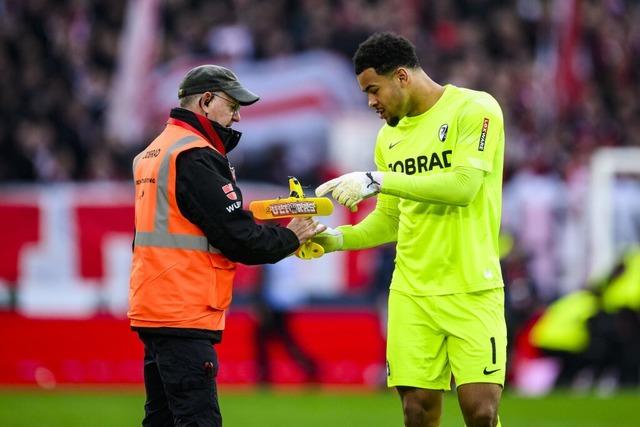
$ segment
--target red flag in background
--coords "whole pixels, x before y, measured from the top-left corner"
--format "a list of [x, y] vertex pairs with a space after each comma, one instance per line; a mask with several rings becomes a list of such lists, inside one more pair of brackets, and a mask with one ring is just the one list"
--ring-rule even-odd
[[107, 129], [108, 135], [118, 141], [128, 143], [138, 143], [144, 136], [144, 119], [149, 110], [148, 101], [148, 90], [147, 83], [156, 63], [157, 44], [160, 37], [159, 19], [161, 2], [157, 0], [128, 1], [125, 24], [121, 37], [117, 71], [114, 76], [111, 91], [111, 97], [107, 114]]
[[563, 115], [570, 111], [572, 107], [580, 103], [584, 87], [583, 80], [584, 71], [580, 67], [581, 27], [581, 0], [557, 0], [554, 8], [560, 15], [556, 23], [556, 47], [557, 59], [555, 73], [555, 90], [558, 113]]

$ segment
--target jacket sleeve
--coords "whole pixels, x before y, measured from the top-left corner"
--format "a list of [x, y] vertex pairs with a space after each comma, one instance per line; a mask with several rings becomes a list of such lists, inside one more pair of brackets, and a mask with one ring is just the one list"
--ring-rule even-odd
[[299, 246], [298, 238], [291, 230], [275, 225], [260, 225], [255, 222], [251, 213], [243, 209], [242, 195], [233, 177], [227, 160], [213, 150], [197, 148], [179, 154], [176, 163], [176, 196], [178, 207], [183, 215], [202, 230], [211, 245], [218, 249], [232, 261], [247, 264], [275, 263], [293, 253]]

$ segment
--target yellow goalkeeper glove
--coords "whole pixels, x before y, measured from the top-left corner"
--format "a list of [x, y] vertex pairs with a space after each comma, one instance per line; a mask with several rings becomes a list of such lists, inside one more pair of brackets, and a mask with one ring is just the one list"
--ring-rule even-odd
[[[334, 252], [342, 249], [343, 243], [343, 234], [339, 230], [328, 228], [323, 232], [318, 234], [310, 239], [296, 251], [296, 257], [303, 259], [309, 259], [318, 258], [327, 253]], [[307, 248], [307, 244], [310, 244]]]

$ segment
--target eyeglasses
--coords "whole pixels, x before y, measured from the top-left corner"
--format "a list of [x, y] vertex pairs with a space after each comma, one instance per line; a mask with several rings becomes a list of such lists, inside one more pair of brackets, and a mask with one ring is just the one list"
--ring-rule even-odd
[[225, 97], [215, 93], [211, 93], [215, 98], [216, 96], [228, 102], [231, 108], [231, 110], [233, 114], [237, 114], [239, 111], [241, 106], [238, 102]]

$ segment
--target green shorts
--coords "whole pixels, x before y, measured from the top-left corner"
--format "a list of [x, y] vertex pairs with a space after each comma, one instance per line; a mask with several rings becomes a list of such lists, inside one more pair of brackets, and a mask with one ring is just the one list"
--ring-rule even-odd
[[437, 390], [450, 390], [452, 372], [457, 386], [469, 383], [493, 383], [504, 385], [506, 362], [506, 325], [504, 315], [504, 288], [495, 288], [478, 292], [437, 296], [413, 296], [394, 290], [390, 290], [388, 310], [387, 375], [388, 387], [407, 386]]

